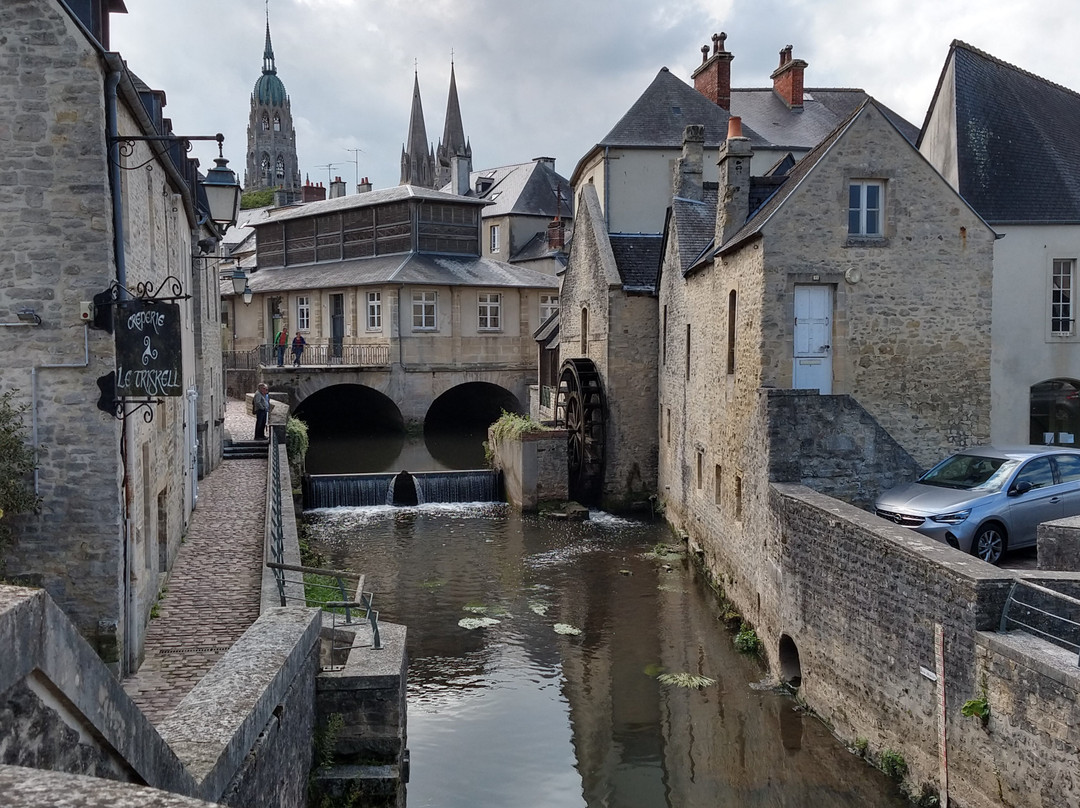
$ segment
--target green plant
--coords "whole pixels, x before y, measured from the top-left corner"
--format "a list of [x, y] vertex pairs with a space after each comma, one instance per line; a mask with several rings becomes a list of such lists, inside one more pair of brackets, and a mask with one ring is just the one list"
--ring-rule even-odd
[[881, 753], [880, 764], [882, 771], [890, 777], [896, 780], [902, 779], [905, 775], [907, 771], [907, 764], [902, 754], [892, 749], [887, 748]]
[[241, 196], [241, 209], [245, 210], [264, 207], [271, 205], [274, 199], [274, 189], [269, 189], [265, 190], [244, 192]]
[[286, 419], [285, 439], [288, 456], [291, 464], [302, 467], [309, 445], [308, 427], [305, 421], [291, 416]]
[[870, 746], [870, 742], [864, 738], [855, 738], [855, 754], [861, 757], [866, 757], [866, 749]]
[[[27, 443], [23, 414], [28, 410], [28, 404], [15, 404], [15, 390], [9, 390], [0, 395], [0, 519], [17, 514], [33, 512], [39, 507], [41, 501], [29, 484], [29, 477], [36, 467], [34, 450]], [[0, 521], [0, 573], [4, 567], [4, 551], [12, 536], [11, 528], [6, 522]]]
[[734, 639], [734, 644], [737, 650], [741, 653], [749, 655], [755, 655], [760, 652], [762, 644], [754, 629], [744, 621]]
[[550, 428], [533, 419], [528, 415], [520, 415], [508, 412], [504, 410], [499, 418], [491, 425], [490, 430], [491, 435], [496, 444], [509, 439], [517, 439], [523, 434], [550, 431]]
[[984, 727], [989, 721], [991, 711], [987, 696], [985, 681], [981, 695], [977, 698], [968, 700], [961, 706], [961, 714], [966, 717], [974, 717], [979, 719]]

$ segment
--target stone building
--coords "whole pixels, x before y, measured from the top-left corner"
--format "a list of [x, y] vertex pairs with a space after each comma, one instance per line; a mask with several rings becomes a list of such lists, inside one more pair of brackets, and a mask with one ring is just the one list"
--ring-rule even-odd
[[[731, 88], [730, 65], [734, 56], [724, 48], [725, 34], [716, 34], [711, 49], [702, 47], [702, 62], [693, 72], [693, 88], [664, 68], [607, 135], [578, 162], [571, 179], [576, 209], [575, 236], [564, 277], [558, 327], [539, 333], [543, 372], [535, 411], [540, 417], [565, 419], [565, 398], [574, 396], [575, 373], [595, 374], [600, 406], [586, 407], [600, 422], [580, 425], [574, 446], [591, 446], [570, 469], [591, 466], [589, 485], [578, 487], [578, 494], [615, 506], [628, 505], [656, 492], [657, 414], [654, 380], [658, 364], [656, 282], [662, 248], [665, 213], [672, 204], [672, 176], [681, 152], [685, 126], [702, 125], [701, 181], [714, 186], [718, 178], [717, 161], [731, 115], [743, 115], [743, 133], [752, 149], [743, 170], [760, 179], [760, 189], [775, 188], [797, 159], [812, 149], [868, 97], [863, 90], [804, 87], [805, 60], [793, 59], [790, 46], [782, 50], [771, 88]], [[913, 142], [918, 130], [882, 106], [877, 107]], [[547, 360], [556, 341], [563, 369], [556, 376]], [[627, 390], [633, 406], [617, 404], [622, 392]], [[566, 365], [580, 359], [577, 372]]]
[[267, 11], [265, 42], [262, 71], [251, 94], [249, 120], [247, 132], [247, 160], [244, 187], [247, 191], [273, 189], [283, 189], [287, 200], [291, 201], [299, 196], [301, 184], [297, 153], [296, 137], [291, 110], [291, 102], [282, 81], [278, 76], [271, 40], [269, 20]]
[[1040, 444], [1078, 445], [1080, 438], [1080, 333], [1077, 327], [1076, 293], [1080, 255], [1080, 134], [1080, 94], [1036, 76], [962, 42], [953, 41], [919, 139], [919, 149], [973, 207], [1002, 235], [994, 248], [991, 372], [991, 440], [999, 445]]
[[[292, 380], [295, 402], [329, 385], [349, 383], [372, 387], [393, 400], [406, 422], [421, 422], [433, 397], [457, 385], [475, 382], [497, 385], [523, 403], [536, 373], [534, 331], [539, 325], [544, 296], [557, 295], [558, 281], [554, 276], [481, 256], [481, 200], [408, 185], [398, 186], [267, 212], [248, 221], [255, 232], [257, 268], [248, 275], [253, 298], [249, 306], [233, 304], [235, 345], [239, 352], [263, 347], [263, 363], [272, 374], [275, 363], [266, 349], [281, 329], [292, 337], [298, 330], [308, 344], [302, 362], [303, 376]], [[355, 379], [342, 375], [348, 368], [378, 370]]]
[[995, 234], [919, 154], [871, 99], [799, 162], [769, 199], [753, 210], [745, 168], [752, 149], [734, 126], [721, 153], [719, 190], [703, 194], [699, 171], [702, 137], [688, 132], [660, 282], [659, 482], [668, 518], [705, 552], [706, 562], [719, 575], [767, 575], [760, 544], [770, 525], [769, 483], [798, 482], [865, 507], [884, 486], [965, 446], [985, 442], [989, 435], [990, 328], [984, 314], [991, 306], [991, 263]]
[[[14, 545], [4, 550], [5, 579], [43, 586], [113, 669], [123, 673], [137, 667], [148, 618], [162, 578], [175, 556], [198, 494], [198, 477], [220, 461], [224, 399], [219, 341], [220, 301], [215, 261], [196, 256], [198, 241], [209, 250], [219, 234], [207, 220], [197, 169], [163, 113], [164, 93], [146, 87], [109, 46], [109, 14], [125, 9], [119, 0], [68, 5], [54, 0], [18, 0], [0, 5], [0, 57], [7, 79], [0, 85], [0, 138], [5, 143], [0, 219], [6, 247], [0, 259], [0, 327], [8, 350], [0, 374], [0, 388], [16, 391], [39, 464], [30, 484], [42, 500], [38, 513], [5, 519], [14, 531]], [[141, 375], [131, 370], [130, 338], [142, 322], [164, 329], [144, 336], [165, 366]], [[152, 396], [145, 381], [161, 382]]]

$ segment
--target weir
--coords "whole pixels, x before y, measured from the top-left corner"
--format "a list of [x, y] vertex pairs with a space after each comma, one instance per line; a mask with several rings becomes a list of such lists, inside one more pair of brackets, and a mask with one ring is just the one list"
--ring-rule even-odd
[[498, 470], [477, 469], [464, 471], [400, 472], [393, 474], [374, 474], [310, 475], [304, 479], [304, 509], [384, 505], [410, 505], [440, 502], [500, 502], [504, 499], [501, 474]]

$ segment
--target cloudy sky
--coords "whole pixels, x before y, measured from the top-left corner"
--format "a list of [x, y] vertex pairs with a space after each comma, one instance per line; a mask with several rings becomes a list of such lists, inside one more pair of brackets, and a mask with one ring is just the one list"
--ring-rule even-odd
[[[377, 188], [398, 184], [401, 148], [407, 133], [414, 69], [418, 71], [429, 140], [436, 144], [442, 133], [452, 56], [454, 61], [465, 133], [472, 143], [475, 168], [525, 162], [540, 155], [555, 157], [557, 170], [567, 177], [587, 150], [603, 138], [664, 65], [687, 82], [713, 32], [727, 32], [734, 87], [766, 87], [784, 45], [794, 45], [793, 56], [807, 60], [806, 87], [860, 87], [920, 126], [952, 40], [958, 39], [1049, 80], [1080, 91], [1080, 62], [1075, 55], [1080, 29], [1074, 0], [1046, 0], [1036, 5], [1001, 0], [670, 0], [270, 0], [270, 23], [278, 74], [289, 93], [296, 128], [301, 175], [317, 182], [338, 174], [351, 184], [366, 175]], [[112, 45], [145, 82], [166, 92], [167, 111], [178, 134], [226, 134], [225, 154], [243, 177], [250, 94], [261, 69], [265, 30], [265, 0], [126, 0], [128, 15], [113, 15]], [[195, 147], [204, 167], [212, 165], [213, 146]]]

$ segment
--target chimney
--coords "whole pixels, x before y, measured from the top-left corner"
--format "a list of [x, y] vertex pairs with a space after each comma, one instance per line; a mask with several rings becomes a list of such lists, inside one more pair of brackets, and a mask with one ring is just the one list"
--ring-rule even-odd
[[372, 184], [370, 182], [368, 177], [364, 177], [361, 182], [357, 186], [357, 193], [366, 193], [371, 192], [372, 188]]
[[804, 98], [804, 71], [808, 64], [805, 60], [791, 58], [793, 45], [787, 45], [780, 53], [780, 62], [778, 67], [771, 75], [774, 85], [774, 91], [785, 103], [791, 109], [802, 110]]
[[465, 196], [470, 191], [471, 157], [464, 154], [455, 154], [450, 161], [450, 192], [456, 195]]
[[309, 178], [305, 178], [305, 183], [301, 190], [301, 198], [303, 203], [322, 201], [326, 199], [326, 190], [321, 184], [317, 185], [311, 184]]
[[711, 56], [707, 45], [702, 46], [702, 63], [692, 74], [695, 88], [711, 101], [726, 110], [730, 110], [731, 83], [730, 78], [731, 61], [735, 56], [724, 49], [724, 43], [727, 37], [726, 32], [712, 35], [713, 48]]
[[704, 124], [687, 125], [684, 130], [682, 155], [676, 162], [673, 180], [673, 196], [698, 201], [703, 199], [703, 166]]
[[346, 184], [339, 175], [334, 180], [334, 181], [330, 183], [329, 196], [331, 199], [343, 197], [346, 195]]
[[746, 222], [749, 215], [750, 166], [752, 151], [749, 140], [742, 135], [741, 119], [733, 115], [729, 120], [727, 139], [720, 149], [719, 168], [719, 194], [716, 229], [716, 242], [718, 246], [725, 244]]
[[549, 250], [562, 250], [565, 246], [565, 238], [566, 222], [560, 216], [548, 223], [547, 233]]

